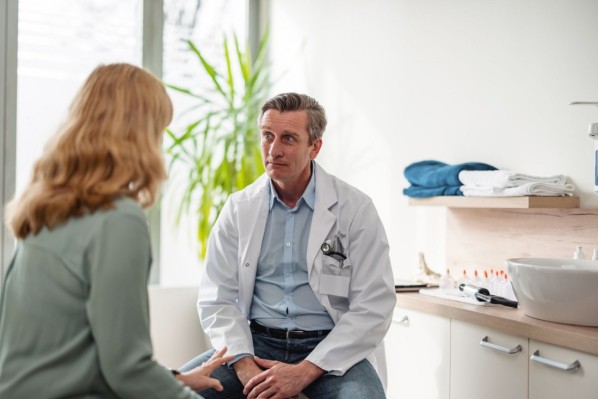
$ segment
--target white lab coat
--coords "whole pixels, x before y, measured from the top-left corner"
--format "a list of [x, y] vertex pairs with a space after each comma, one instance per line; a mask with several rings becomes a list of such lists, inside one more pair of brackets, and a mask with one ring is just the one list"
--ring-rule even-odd
[[[342, 375], [356, 363], [367, 357], [377, 371], [384, 386], [386, 386], [386, 370], [383, 339], [390, 325], [396, 299], [387, 238], [382, 224], [371, 199], [358, 190], [326, 172], [315, 161], [316, 197], [307, 250], [309, 282], [318, 299], [334, 321], [335, 327], [306, 359], [335, 375]], [[206, 266], [200, 283], [198, 306], [201, 323], [215, 348], [228, 347], [228, 354], [254, 353], [248, 320], [253, 294], [256, 270], [269, 209], [269, 178], [265, 174], [242, 191], [232, 194], [226, 203], [212, 232], [208, 244]], [[320, 247], [326, 240], [339, 236], [347, 257], [341, 269], [332, 257], [323, 255]]]

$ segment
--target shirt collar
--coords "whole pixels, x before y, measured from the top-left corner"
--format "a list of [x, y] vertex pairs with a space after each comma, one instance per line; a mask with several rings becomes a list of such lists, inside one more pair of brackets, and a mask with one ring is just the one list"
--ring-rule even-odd
[[[301, 197], [297, 203], [296, 207], [300, 204], [302, 199], [310, 208], [313, 211], [315, 203], [315, 169], [313, 159], [311, 162], [311, 175], [310, 180], [304, 192]], [[270, 204], [269, 209], [271, 210], [274, 204], [275, 200], [282, 204], [283, 204], [279, 197], [270, 178]]]

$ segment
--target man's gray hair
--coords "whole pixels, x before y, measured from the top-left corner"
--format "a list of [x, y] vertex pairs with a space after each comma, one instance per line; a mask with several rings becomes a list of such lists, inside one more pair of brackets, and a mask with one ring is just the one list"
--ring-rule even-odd
[[307, 111], [308, 121], [308, 130], [310, 138], [310, 144], [312, 144], [318, 139], [322, 137], [326, 127], [327, 121], [324, 108], [313, 98], [304, 94], [290, 92], [276, 95], [270, 99], [262, 106], [260, 115], [258, 119], [258, 125], [261, 125], [262, 118], [265, 112], [273, 109], [280, 112], [293, 111]]

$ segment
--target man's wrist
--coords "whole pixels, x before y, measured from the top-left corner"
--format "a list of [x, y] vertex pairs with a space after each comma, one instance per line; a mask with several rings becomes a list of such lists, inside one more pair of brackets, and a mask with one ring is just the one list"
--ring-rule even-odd
[[235, 371], [238, 375], [239, 372], [243, 372], [255, 368], [261, 370], [258, 365], [254, 362], [253, 356], [247, 356], [239, 359], [234, 363], [231, 366]]
[[233, 367], [234, 364], [241, 360], [245, 358], [253, 358], [253, 355], [249, 353], [244, 353], [237, 355], [229, 362], [227, 364], [228, 367]]
[[244, 357], [240, 359], [231, 366], [244, 387], [252, 377], [260, 373], [262, 370], [254, 360], [253, 356], [248, 357]]
[[325, 370], [308, 360], [304, 360], [299, 363], [299, 364], [303, 369], [307, 376], [313, 381], [320, 377], [326, 373], [326, 370]]

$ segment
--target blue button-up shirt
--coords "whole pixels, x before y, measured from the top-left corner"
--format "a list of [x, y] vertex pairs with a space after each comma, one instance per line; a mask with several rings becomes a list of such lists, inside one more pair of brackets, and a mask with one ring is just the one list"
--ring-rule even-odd
[[250, 318], [265, 326], [291, 330], [318, 330], [331, 329], [335, 326], [327, 312], [319, 302], [309, 284], [306, 254], [315, 200], [315, 175], [313, 171], [308, 186], [294, 208], [289, 208], [279, 197], [271, 181], [270, 184], [270, 205], [268, 219], [265, 229], [260, 256], [258, 261], [253, 300], [250, 313]]

